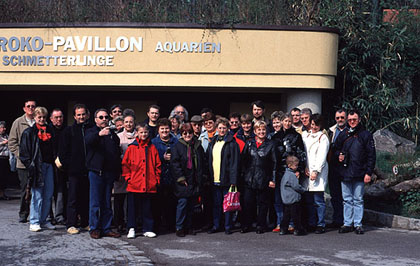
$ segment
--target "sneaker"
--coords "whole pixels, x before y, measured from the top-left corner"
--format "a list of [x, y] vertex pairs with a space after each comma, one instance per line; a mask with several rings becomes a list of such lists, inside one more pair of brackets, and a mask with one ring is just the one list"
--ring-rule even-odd
[[280, 226], [278, 225], [271, 231], [275, 233], [281, 232], [280, 231]]
[[127, 238], [133, 239], [134, 237], [135, 239], [135, 229], [134, 228], [130, 228], [128, 234], [127, 233]]
[[360, 234], [358, 235], [364, 234], [364, 230], [363, 230], [362, 226], [357, 226], [355, 229], [355, 234]]
[[142, 235], [149, 238], [155, 238], [156, 236], [157, 235], [153, 232], [146, 232]]
[[56, 228], [55, 226], [50, 223], [52, 222], [47, 222], [42, 225], [41, 226], [42, 229], [55, 230]]
[[67, 233], [72, 235], [77, 234], [80, 232], [79, 229], [75, 228], [77, 227], [72, 226], [71, 228], [70, 226], [67, 230]]
[[33, 232], [37, 232], [41, 231], [41, 229], [40, 225], [36, 224], [30, 224], [29, 230]]

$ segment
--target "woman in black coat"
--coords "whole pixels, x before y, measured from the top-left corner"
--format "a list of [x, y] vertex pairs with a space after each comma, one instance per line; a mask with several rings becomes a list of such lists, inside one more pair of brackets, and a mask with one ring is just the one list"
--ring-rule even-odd
[[257, 121], [254, 126], [255, 139], [252, 139], [246, 143], [243, 153], [243, 157], [242, 168], [244, 180], [244, 221], [242, 225], [241, 233], [245, 233], [249, 231], [252, 222], [252, 218], [255, 213], [255, 208], [258, 207], [257, 224], [256, 234], [260, 234], [264, 233], [266, 226], [266, 219], [269, 202], [269, 188], [274, 188], [276, 179], [277, 165], [275, 146], [274, 142], [266, 138], [267, 134], [267, 124], [263, 121]]
[[27, 128], [22, 134], [19, 152], [19, 158], [25, 166], [29, 173], [28, 184], [31, 188], [32, 196], [30, 206], [30, 225], [29, 230], [35, 232], [45, 229], [56, 229], [51, 223], [46, 221], [48, 215], [51, 207], [51, 202], [54, 190], [54, 181], [53, 164], [56, 157], [56, 152], [54, 148], [54, 132], [46, 123], [47, 116], [48, 112], [46, 108], [42, 107], [37, 107], [34, 112], [35, 116], [35, 124], [31, 127]]
[[190, 123], [185, 123], [180, 127], [181, 137], [173, 148], [171, 158], [170, 166], [175, 183], [174, 193], [178, 200], [176, 214], [176, 235], [182, 237], [187, 233], [193, 234], [192, 219], [194, 199], [199, 196], [200, 188], [204, 182], [203, 178], [204, 160], [204, 151], [199, 140], [193, 137], [193, 130]]
[[[228, 193], [230, 186], [237, 186], [237, 178], [239, 166], [239, 160], [240, 154], [239, 147], [232, 134], [228, 134], [229, 122], [230, 121], [223, 117], [216, 120], [217, 135], [212, 140], [207, 151], [209, 159], [209, 166], [210, 176], [209, 181], [212, 185], [213, 207], [213, 227], [207, 232], [210, 234], [217, 232], [219, 230], [221, 218], [222, 216], [224, 196]], [[231, 230], [232, 224], [230, 212], [225, 212], [225, 234], [231, 234]]]

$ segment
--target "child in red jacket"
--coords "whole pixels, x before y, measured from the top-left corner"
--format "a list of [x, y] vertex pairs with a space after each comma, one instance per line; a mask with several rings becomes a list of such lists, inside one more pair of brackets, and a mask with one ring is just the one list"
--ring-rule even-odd
[[136, 124], [137, 137], [135, 141], [128, 146], [122, 161], [122, 174], [127, 182], [127, 202], [128, 216], [127, 227], [129, 230], [127, 238], [135, 238], [135, 234], [137, 211], [140, 210], [139, 218], [142, 220], [143, 230], [143, 235], [152, 238], [157, 236], [153, 231], [153, 218], [151, 206], [151, 198], [152, 194], [157, 192], [157, 188], [160, 182], [161, 168], [161, 163], [157, 149], [151, 142], [149, 137], [149, 130], [147, 124], [143, 123]]

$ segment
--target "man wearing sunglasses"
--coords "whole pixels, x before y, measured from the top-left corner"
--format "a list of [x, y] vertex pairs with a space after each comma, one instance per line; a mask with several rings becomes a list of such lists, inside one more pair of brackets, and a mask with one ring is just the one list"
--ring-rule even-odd
[[[339, 175], [337, 172], [337, 161], [333, 160], [329, 160], [329, 170], [328, 183], [330, 191], [331, 198], [331, 202], [333, 209], [333, 221], [331, 224], [327, 224], [327, 228], [340, 228], [343, 224], [343, 201], [342, 196], [341, 183]], [[335, 112], [335, 118], [336, 124], [329, 128], [330, 144], [331, 142], [329, 154], [335, 154], [335, 142], [340, 134], [347, 128], [346, 112], [344, 109], [340, 109]], [[329, 159], [332, 156], [328, 156]]]
[[19, 223], [26, 223], [29, 213], [29, 206], [30, 200], [25, 200], [26, 196], [26, 190], [28, 179], [29, 172], [28, 171], [20, 160], [19, 157], [19, 148], [21, 141], [21, 137], [24, 130], [31, 127], [35, 124], [34, 115], [34, 111], [36, 107], [36, 102], [33, 100], [26, 100], [23, 108], [24, 112], [24, 115], [16, 119], [13, 123], [10, 131], [8, 143], [9, 150], [16, 156], [17, 160], [16, 166], [20, 183], [21, 189], [21, 198], [19, 214]]
[[362, 222], [364, 209], [364, 203], [363, 199], [364, 189], [364, 184], [369, 183], [375, 166], [376, 158], [375, 146], [372, 134], [368, 131], [360, 124], [361, 116], [357, 110], [348, 111], [347, 117], [348, 127], [337, 138], [335, 142], [336, 149], [333, 160], [338, 160], [338, 172], [341, 180], [341, 184], [343, 200], [343, 217], [344, 225], [339, 229], [339, 233], [347, 233], [353, 231], [357, 234], [363, 234]]
[[97, 239], [101, 237], [120, 237], [119, 233], [111, 231], [111, 224], [113, 215], [111, 205], [111, 197], [114, 181], [118, 179], [121, 173], [121, 160], [120, 139], [108, 126], [110, 118], [106, 109], [101, 108], [95, 111], [94, 117], [96, 126], [91, 128], [86, 131], [85, 139], [86, 143], [86, 164], [89, 172], [88, 174], [90, 185], [89, 220], [90, 232], [91, 238]]

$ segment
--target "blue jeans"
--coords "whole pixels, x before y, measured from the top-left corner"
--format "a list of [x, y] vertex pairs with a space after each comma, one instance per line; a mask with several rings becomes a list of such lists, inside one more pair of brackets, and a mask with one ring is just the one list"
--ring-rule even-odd
[[283, 205], [281, 197], [280, 182], [276, 182], [276, 185], [274, 193], [274, 208], [277, 216], [276, 225], [280, 225], [283, 217]]
[[325, 227], [325, 216], [326, 206], [324, 198], [324, 192], [322, 191], [320, 192], [306, 192], [305, 195], [305, 200], [307, 205], [308, 219], [309, 226], [316, 226]]
[[351, 226], [352, 224], [356, 227], [358, 226], [362, 226], [362, 222], [364, 209], [364, 203], [363, 199], [364, 191], [364, 181], [342, 181], [341, 183], [343, 200], [344, 202], [344, 226]]
[[112, 230], [110, 229], [113, 216], [112, 214], [111, 199], [112, 190], [114, 182], [116, 178], [116, 174], [108, 172], [102, 172], [101, 177], [97, 172], [89, 171], [90, 192], [89, 213], [89, 223], [91, 231], [96, 230], [102, 230], [104, 234]]
[[30, 214], [29, 218], [30, 224], [35, 224], [42, 225], [46, 223], [46, 219], [48, 216], [51, 207], [51, 203], [54, 190], [54, 175], [53, 168], [52, 164], [42, 163], [41, 168], [42, 173], [44, 180], [44, 185], [39, 187], [33, 187], [31, 190], [32, 196], [30, 206]]
[[143, 232], [149, 232], [153, 231], [154, 220], [153, 219], [151, 204], [151, 195], [146, 193], [138, 193], [128, 192], [127, 197], [127, 207], [128, 211], [127, 228], [136, 228], [136, 219], [139, 217], [142, 222]]
[[[222, 215], [223, 215], [223, 204], [224, 196], [228, 193], [229, 187], [224, 187], [217, 185], [213, 185], [212, 191], [213, 197], [213, 228], [217, 230], [219, 229]], [[225, 219], [225, 230], [230, 230], [232, 226], [231, 214], [230, 212], [226, 212], [224, 213]]]
[[178, 201], [176, 211], [176, 230], [187, 229], [192, 229], [192, 220], [194, 201], [195, 197], [192, 197], [188, 198], [179, 198]]

